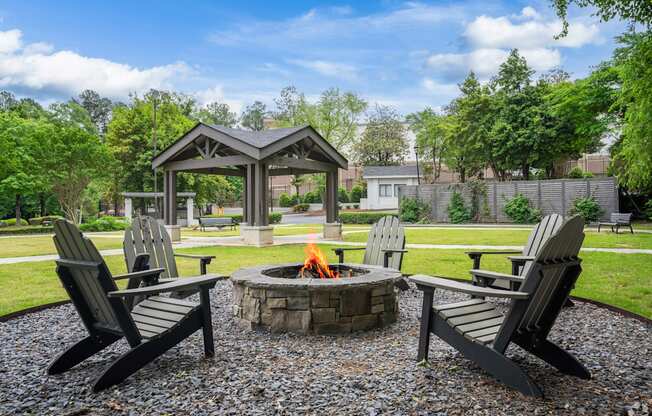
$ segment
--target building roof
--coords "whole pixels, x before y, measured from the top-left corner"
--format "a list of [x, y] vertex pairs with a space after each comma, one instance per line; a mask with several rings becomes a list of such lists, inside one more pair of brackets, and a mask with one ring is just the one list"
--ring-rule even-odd
[[298, 127], [280, 128], [258, 131], [253, 131], [231, 128], [219, 125], [209, 125], [210, 127], [223, 133], [257, 148], [263, 148], [294, 133], [308, 127], [308, 125], [303, 125]]
[[417, 167], [414, 165], [403, 165], [401, 166], [365, 166], [363, 170], [363, 177], [412, 177], [417, 178]]

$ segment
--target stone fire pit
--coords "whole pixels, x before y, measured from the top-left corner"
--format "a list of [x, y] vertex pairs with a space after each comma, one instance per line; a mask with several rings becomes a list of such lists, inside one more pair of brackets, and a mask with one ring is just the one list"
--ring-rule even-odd
[[230, 279], [233, 285], [233, 313], [240, 326], [247, 329], [268, 328], [273, 332], [285, 332], [325, 334], [341, 334], [362, 330], [383, 327], [396, 321], [398, 314], [398, 298], [394, 283], [402, 277], [399, 271], [375, 266], [351, 264], [334, 264], [329, 267], [338, 271], [342, 277], [335, 279], [303, 278], [297, 276], [304, 263], [293, 263], [273, 266], [261, 266], [239, 270], [232, 275]]

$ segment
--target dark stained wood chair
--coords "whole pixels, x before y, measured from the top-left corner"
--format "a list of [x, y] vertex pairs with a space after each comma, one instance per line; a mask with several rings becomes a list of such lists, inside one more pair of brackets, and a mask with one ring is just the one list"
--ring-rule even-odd
[[403, 258], [403, 254], [406, 253], [405, 246], [406, 240], [403, 226], [401, 226], [398, 218], [394, 216], [385, 216], [375, 223], [369, 233], [366, 247], [351, 247], [337, 248], [333, 249], [338, 256], [339, 263], [344, 263], [344, 254], [346, 251], [359, 250], [365, 250], [363, 264], [373, 265], [400, 270], [402, 265]]
[[[505, 355], [506, 348], [513, 343], [542, 359], [563, 373], [586, 379], [591, 378], [588, 370], [569, 353], [546, 339], [581, 272], [580, 260], [577, 256], [583, 240], [583, 220], [576, 216], [565, 223], [542, 247], [528, 269], [519, 290], [515, 291], [483, 287], [436, 277], [417, 275], [410, 278], [424, 294], [418, 352], [418, 361], [427, 360], [431, 332], [497, 379], [527, 395], [542, 396], [542, 391], [519, 366]], [[504, 315], [492, 304], [478, 298], [449, 304], [433, 306], [434, 292], [437, 288], [483, 297], [507, 298], [511, 300], [507, 311]]]
[[[480, 263], [482, 255], [511, 255], [507, 258], [511, 261], [511, 274], [515, 276], [522, 276], [527, 270], [527, 266], [534, 258], [545, 243], [562, 225], [564, 221], [562, 216], [558, 214], [551, 214], [546, 216], [532, 229], [527, 242], [522, 251], [471, 251], [466, 253], [473, 261], [473, 267], [471, 271], [474, 284], [501, 289], [510, 289], [514, 290], [518, 289], [519, 281], [497, 279], [492, 277], [494, 273], [482, 271]], [[499, 272], [495, 275], [502, 275]]]
[[[158, 284], [157, 278], [163, 273], [163, 269], [152, 269], [113, 277], [106, 264], [92, 242], [82, 234], [76, 226], [66, 220], [56, 220], [54, 241], [59, 256], [56, 271], [85, 326], [88, 335], [59, 355], [48, 367], [48, 374], [58, 374], [66, 371], [124, 337], [132, 348], [111, 364], [94, 382], [92, 391], [99, 391], [121, 382], [141, 368], [198, 330], [203, 330], [204, 352], [207, 357], [214, 356], [214, 346], [209, 291], [223, 276], [207, 275]], [[199, 289], [200, 303], [159, 296], [161, 293]], [[150, 286], [119, 290], [114, 281], [119, 279], [129, 279], [129, 283], [145, 280]], [[136, 296], [149, 297], [131, 309], [126, 300]]]
[[[140, 216], [133, 219], [131, 226], [125, 231], [123, 249], [128, 271], [133, 272], [154, 268], [162, 268], [160, 278], [170, 280], [180, 278], [175, 257], [195, 259], [199, 260], [199, 273], [204, 276], [207, 272], [207, 266], [216, 257], [211, 255], [199, 255], [175, 253], [169, 235], [164, 226], [154, 218], [147, 216]], [[193, 294], [193, 292], [173, 293], [173, 297], [182, 298]], [[149, 257], [142, 257], [145, 253]]]

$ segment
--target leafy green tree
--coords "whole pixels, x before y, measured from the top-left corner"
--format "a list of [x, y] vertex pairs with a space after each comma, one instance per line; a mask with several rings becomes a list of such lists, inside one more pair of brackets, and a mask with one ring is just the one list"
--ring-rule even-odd
[[95, 91], [88, 89], [81, 92], [75, 100], [75, 102], [82, 106], [88, 113], [91, 120], [95, 126], [97, 131], [103, 136], [105, 134], [108, 123], [110, 121], [113, 104], [110, 99], [101, 96]]
[[367, 125], [362, 136], [359, 141], [355, 144], [353, 149], [357, 162], [364, 166], [373, 165], [383, 166], [398, 165], [403, 163], [408, 152], [408, 144], [406, 136], [406, 130], [397, 112], [390, 107], [377, 105], [374, 111], [369, 115]]
[[254, 103], [246, 107], [242, 113], [240, 119], [240, 124], [244, 127], [254, 131], [260, 131], [265, 128], [264, 121], [267, 112], [265, 104], [259, 101], [255, 101]]
[[599, 16], [602, 21], [608, 21], [616, 18], [649, 26], [652, 25], [652, 2], [645, 0], [550, 0], [558, 15], [564, 23], [562, 36], [567, 35], [568, 27], [567, 16], [568, 8], [571, 4], [575, 4], [580, 7], [591, 7], [594, 11], [594, 15]]
[[416, 147], [420, 157], [428, 158], [432, 164], [433, 182], [439, 178], [444, 157], [446, 153], [447, 135], [449, 132], [446, 125], [446, 116], [435, 113], [429, 106], [420, 112], [410, 114], [405, 117], [416, 137]]
[[204, 123], [209, 124], [219, 125], [233, 128], [237, 123], [237, 114], [231, 111], [229, 105], [225, 103], [211, 102], [198, 110], [194, 116], [198, 120]]
[[74, 125], [79, 127], [91, 134], [98, 134], [97, 126], [86, 109], [75, 101], [71, 100], [64, 103], [54, 103], [49, 106], [49, 113], [50, 117], [54, 122], [64, 124]]

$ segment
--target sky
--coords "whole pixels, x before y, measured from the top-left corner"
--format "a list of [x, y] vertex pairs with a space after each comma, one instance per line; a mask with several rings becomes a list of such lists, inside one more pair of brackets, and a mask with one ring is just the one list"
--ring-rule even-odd
[[114, 100], [127, 101], [130, 93], [141, 94], [151, 88], [170, 89], [194, 96], [200, 104], [216, 101], [226, 102], [237, 112], [257, 99], [271, 106], [282, 88], [291, 84], [313, 101], [330, 86], [357, 93], [369, 102], [392, 106], [402, 114], [445, 105], [460, 92], [457, 86], [471, 69], [485, 82], [495, 74], [511, 48], [517, 48], [539, 74], [554, 68], [563, 68], [574, 78], [586, 76], [594, 66], [609, 58], [615, 46], [614, 37], [626, 30], [621, 22], [602, 23], [587, 9], [571, 9], [569, 36], [555, 41], [562, 26], [547, 1], [477, 1], [421, 2], [388, 1], [323, 2], [314, 0], [279, 2], [242, 0], [237, 2], [201, 1], [118, 1], [107, 2], [6, 0], [0, 3], [0, 87], [21, 97], [30, 96], [45, 104], [70, 98], [85, 89], [92, 89]]

